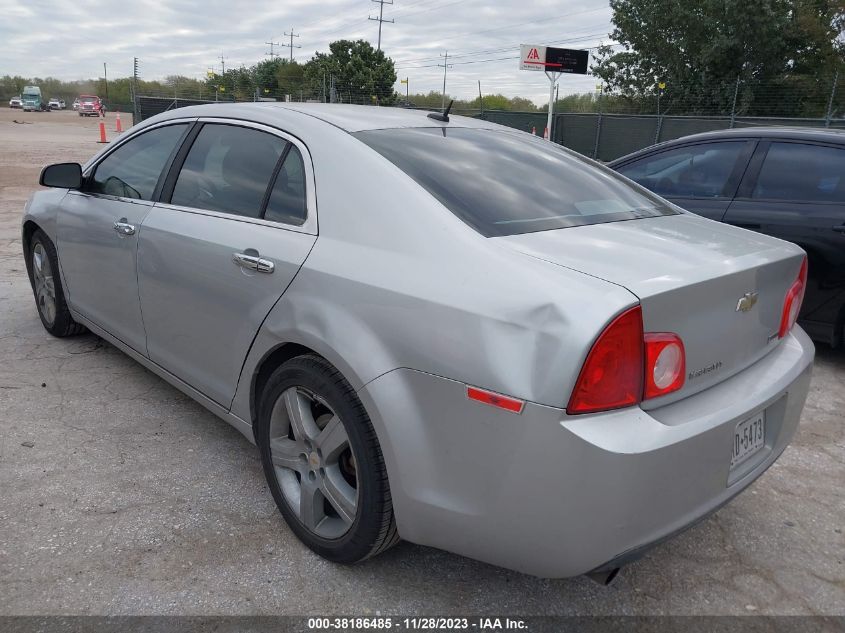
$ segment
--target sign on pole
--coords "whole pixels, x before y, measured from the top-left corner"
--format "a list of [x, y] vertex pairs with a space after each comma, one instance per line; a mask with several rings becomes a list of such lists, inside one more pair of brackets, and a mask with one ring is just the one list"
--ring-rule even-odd
[[555, 72], [561, 73], [586, 74], [589, 60], [589, 52], [585, 50], [564, 49], [551, 47], [528, 45], [521, 45], [520, 69]]
[[520, 70], [533, 70], [540, 71], [545, 70], [546, 47], [542, 46], [521, 45]]
[[589, 58], [589, 52], [585, 50], [575, 50], [533, 45], [521, 45], [520, 66], [522, 70], [544, 71], [550, 81], [550, 92], [546, 133], [548, 140], [553, 140], [552, 128], [555, 92], [555, 85], [561, 73], [587, 74]]

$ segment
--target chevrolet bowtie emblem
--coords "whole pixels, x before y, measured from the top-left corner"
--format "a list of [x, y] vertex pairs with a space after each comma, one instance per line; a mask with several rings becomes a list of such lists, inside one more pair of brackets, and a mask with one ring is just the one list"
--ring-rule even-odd
[[758, 292], [748, 292], [743, 295], [738, 301], [736, 307], [736, 312], [746, 312], [751, 310], [756, 303], [758, 299]]

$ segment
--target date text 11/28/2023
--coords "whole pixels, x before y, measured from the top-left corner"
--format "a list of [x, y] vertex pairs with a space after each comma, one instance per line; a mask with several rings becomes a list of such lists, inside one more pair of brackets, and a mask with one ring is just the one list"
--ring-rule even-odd
[[341, 630], [346, 631], [384, 630], [482, 630], [526, 630], [528, 626], [526, 621], [518, 618], [480, 617], [469, 618], [459, 617], [405, 617], [373, 616], [354, 617], [308, 618], [308, 630], [321, 631]]

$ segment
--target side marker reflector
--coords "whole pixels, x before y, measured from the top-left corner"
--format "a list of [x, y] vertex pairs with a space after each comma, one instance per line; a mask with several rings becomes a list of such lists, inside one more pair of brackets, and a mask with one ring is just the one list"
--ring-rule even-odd
[[524, 407], [524, 401], [474, 387], [467, 386], [467, 397], [471, 400], [473, 400], [499, 408], [513, 413], [520, 414]]

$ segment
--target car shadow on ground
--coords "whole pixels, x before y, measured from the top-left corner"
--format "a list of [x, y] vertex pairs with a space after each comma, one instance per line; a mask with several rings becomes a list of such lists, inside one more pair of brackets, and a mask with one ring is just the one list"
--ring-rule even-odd
[[828, 345], [824, 343], [816, 343], [816, 362], [820, 362], [829, 364], [832, 369], [845, 369], [845, 346], [841, 346], [837, 348], [832, 348]]

